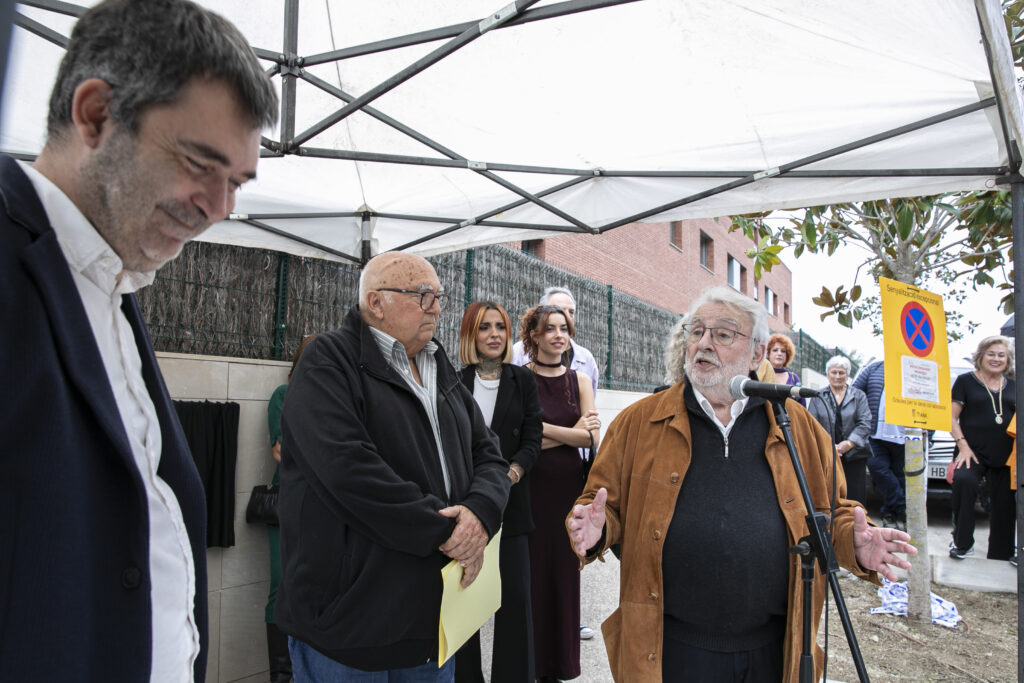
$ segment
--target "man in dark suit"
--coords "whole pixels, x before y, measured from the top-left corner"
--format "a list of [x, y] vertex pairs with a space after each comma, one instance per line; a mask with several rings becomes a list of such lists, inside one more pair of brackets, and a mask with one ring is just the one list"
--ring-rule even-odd
[[261, 129], [276, 120], [277, 95], [240, 32], [223, 19], [184, 0], [110, 0], [84, 13], [75, 27], [51, 95], [46, 146], [32, 167], [0, 156], [0, 270], [5, 280], [0, 292], [0, 382], [10, 392], [0, 416], [6, 444], [0, 464], [0, 681], [202, 681], [205, 677], [207, 635], [204, 492], [157, 364], [133, 291], [152, 282], [155, 270], [178, 254], [184, 243], [230, 212], [237, 187], [255, 175]]

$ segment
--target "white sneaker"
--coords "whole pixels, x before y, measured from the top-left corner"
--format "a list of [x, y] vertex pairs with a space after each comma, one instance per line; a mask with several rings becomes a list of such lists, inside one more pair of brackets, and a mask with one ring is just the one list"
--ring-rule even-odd
[[579, 628], [581, 640], [588, 640], [593, 638], [595, 634], [594, 630], [591, 628], [580, 623], [580, 628]]

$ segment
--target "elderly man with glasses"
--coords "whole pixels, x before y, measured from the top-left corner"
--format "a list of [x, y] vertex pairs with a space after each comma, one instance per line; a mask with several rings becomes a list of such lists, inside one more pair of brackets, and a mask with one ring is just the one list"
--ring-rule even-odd
[[[719, 287], [703, 293], [671, 334], [665, 358], [673, 386], [631, 405], [610, 425], [584, 491], [567, 520], [571, 541], [582, 562], [591, 562], [612, 544], [621, 543], [620, 607], [602, 626], [611, 667], [616, 681], [739, 681], [761, 683], [797, 680], [801, 646], [802, 589], [799, 557], [788, 552], [807, 532], [804, 502], [790, 458], [771, 406], [762, 398], [733, 399], [728, 388], [734, 375], [753, 376], [764, 355], [768, 331], [764, 308], [731, 288]], [[845, 498], [843, 470], [834, 466], [835, 454], [830, 437], [799, 403], [787, 400], [793, 435], [817, 511], [828, 511], [834, 483], [836, 492], [833, 541], [838, 562], [859, 577], [878, 582], [876, 572], [895, 580], [891, 565], [908, 569], [909, 563], [893, 553], [915, 554], [906, 533], [869, 526], [863, 508]], [[818, 624], [826, 589], [826, 579], [818, 573], [813, 584], [813, 624]], [[822, 675], [822, 651], [815, 647], [816, 681]]]
[[[304, 352], [290, 382], [282, 417], [283, 434], [279, 510], [283, 572], [276, 608], [277, 623], [288, 635], [296, 681], [392, 680], [405, 681], [453, 681], [454, 657], [439, 669], [437, 660], [442, 568], [451, 558], [465, 566], [463, 585], [470, 585], [482, 567], [484, 546], [499, 528], [510, 485], [505, 461], [470, 392], [464, 386], [434, 336], [445, 294], [432, 265], [416, 255], [390, 252], [369, 260], [360, 279], [359, 304], [350, 310], [339, 329], [319, 335]], [[387, 672], [372, 680], [366, 672]]]

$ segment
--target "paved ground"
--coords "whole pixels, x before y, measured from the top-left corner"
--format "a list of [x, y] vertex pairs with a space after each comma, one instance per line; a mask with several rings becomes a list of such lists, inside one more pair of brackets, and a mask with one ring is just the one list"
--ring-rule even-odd
[[[951, 538], [951, 516], [948, 501], [929, 502], [929, 545], [934, 579], [937, 583], [973, 590], [989, 590], [1017, 592], [1017, 571], [1009, 563], [986, 560], [988, 521], [986, 516], [979, 514], [976, 535], [975, 556], [958, 561], [948, 558], [948, 545]], [[581, 642], [581, 677], [577, 680], [583, 683], [611, 683], [612, 679], [608, 665], [600, 625], [618, 605], [619, 565], [614, 556], [608, 554], [606, 563], [594, 562], [584, 569], [581, 579], [581, 611], [583, 622], [593, 628], [597, 634], [592, 640]], [[489, 681], [491, 639], [491, 623], [483, 628], [484, 672]], [[873, 519], [879, 519], [877, 501], [869, 500], [869, 513]]]

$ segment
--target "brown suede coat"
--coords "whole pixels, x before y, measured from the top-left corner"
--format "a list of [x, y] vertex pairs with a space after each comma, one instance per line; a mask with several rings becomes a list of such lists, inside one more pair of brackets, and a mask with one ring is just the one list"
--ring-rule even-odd
[[[615, 543], [622, 543], [619, 608], [601, 625], [614, 680], [624, 683], [660, 682], [663, 637], [662, 570], [662, 540], [671, 522], [681, 484], [691, 459], [689, 418], [683, 402], [683, 381], [669, 389], [636, 402], [621, 413], [609, 427], [579, 503], [589, 504], [600, 487], [608, 489], [607, 517], [603, 544], [581, 561], [590, 562]], [[805, 409], [790, 399], [786, 405], [791, 421], [791, 428], [816, 510], [828, 513], [832, 489], [833, 451], [829, 436]], [[769, 403], [765, 405], [770, 425], [765, 455], [771, 469], [791, 545], [807, 534], [804, 503], [782, 434]], [[784, 681], [798, 681], [803, 603], [799, 556], [793, 555], [789, 573], [789, 609], [785, 644]], [[842, 469], [838, 466], [834, 545], [839, 563], [859, 577], [879, 583], [875, 572], [864, 572], [855, 559], [852, 539], [854, 502], [844, 498], [846, 487]], [[814, 585], [813, 629], [815, 636], [828, 584], [817, 570]], [[819, 680], [823, 669], [823, 652], [815, 645], [815, 680]]]

